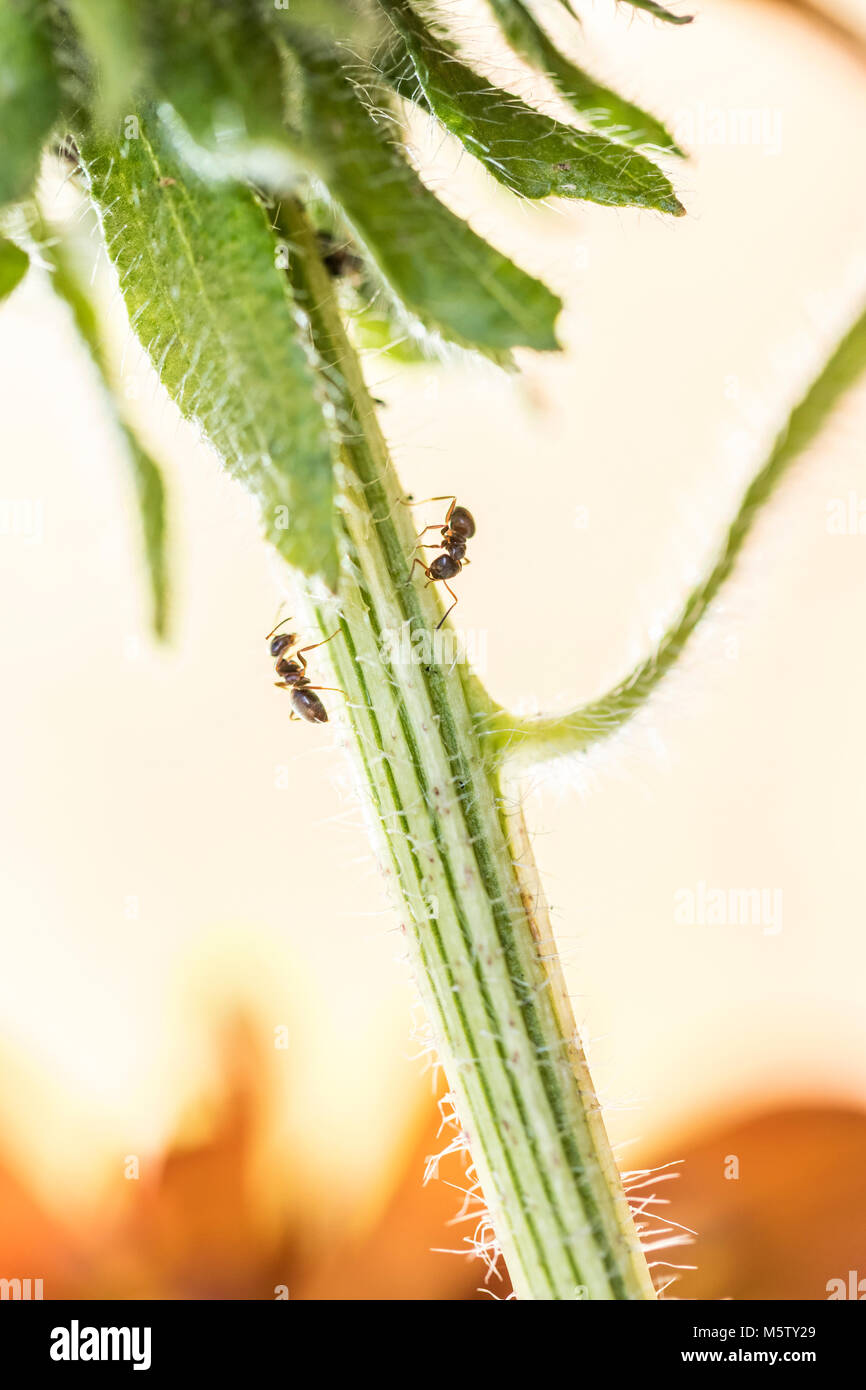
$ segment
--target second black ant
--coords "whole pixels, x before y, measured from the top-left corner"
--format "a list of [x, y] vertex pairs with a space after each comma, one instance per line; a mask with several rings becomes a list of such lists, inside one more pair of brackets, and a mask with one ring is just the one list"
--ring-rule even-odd
[[[437, 632], [459, 600], [447, 582], [459, 574], [464, 565], [471, 563], [466, 557], [467, 541], [475, 535], [476, 525], [474, 518], [467, 508], [457, 505], [457, 497], [452, 495], [423, 499], [428, 502], [446, 500], [450, 502], [444, 525], [440, 527], [435, 523], [426, 527], [418, 534], [417, 541], [430, 530], [439, 529], [443, 540], [435, 543], [422, 543], [415, 548], [441, 548], [443, 553], [433, 559], [428, 567], [420, 557], [413, 558], [410, 574], [414, 572], [415, 564], [423, 569], [429, 583], [442, 582], [453, 600], [451, 604], [436, 627]], [[406, 505], [420, 505], [408, 501]]]
[[320, 255], [325, 266], [332, 278], [358, 282], [364, 269], [364, 261], [353, 249], [347, 240], [340, 241], [329, 230], [321, 229], [316, 232], [316, 236]]
[[270, 654], [275, 660], [275, 672], [281, 679], [274, 684], [279, 688], [291, 691], [292, 699], [292, 711], [290, 718], [300, 718], [313, 723], [328, 722], [328, 715], [323, 704], [315, 692], [319, 690], [333, 690], [337, 693], [345, 693], [332, 687], [312, 686], [306, 674], [307, 664], [304, 653], [324, 645], [337, 635], [336, 631], [328, 638], [318, 643], [299, 648], [298, 643], [301, 639], [295, 633], [278, 633], [278, 629], [291, 618], [280, 621], [268, 636]]

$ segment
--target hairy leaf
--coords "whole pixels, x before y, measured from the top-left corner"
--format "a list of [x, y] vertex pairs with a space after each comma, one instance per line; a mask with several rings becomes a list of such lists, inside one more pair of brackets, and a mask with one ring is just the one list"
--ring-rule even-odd
[[259, 500], [265, 533], [285, 558], [308, 574], [319, 573], [332, 585], [336, 580], [337, 556], [333, 522], [333, 444], [326, 418], [327, 403], [321, 399], [322, 386], [302, 340], [298, 311], [263, 211], [246, 190], [230, 185], [208, 185], [181, 163], [160, 120], [150, 112], [140, 120], [140, 137], [115, 146], [94, 137], [84, 141], [82, 150], [111, 258], [116, 266], [132, 323], [167, 389], [185, 416], [199, 424], [229, 471]]
[[351, 308], [347, 315], [347, 328], [353, 341], [360, 350], [379, 354], [397, 362], [407, 365], [429, 362], [434, 354], [429, 350], [425, 350], [424, 344], [401, 328], [385, 311], [373, 307]]
[[37, 0], [0, 0], [0, 131], [3, 137], [0, 152], [0, 205], [17, 200], [27, 195], [35, 179], [44, 142], [60, 110], [61, 95], [48, 40], [43, 25], [43, 5]]
[[256, 0], [151, 0], [144, 8], [144, 31], [151, 69], [149, 96], [168, 103], [176, 114], [171, 133], [186, 162], [209, 180], [249, 179], [266, 188], [284, 191], [293, 186], [298, 176], [298, 164], [290, 155], [284, 124], [283, 62], [272, 32]]
[[499, 356], [518, 344], [544, 350], [557, 348], [553, 324], [562, 305], [555, 295], [475, 234], [425, 187], [398, 149], [388, 121], [375, 118], [344, 71], [339, 50], [311, 40], [302, 30], [286, 27], [304, 90], [297, 144], [341, 208], [362, 247], [387, 284], [412, 314], [452, 341]]
[[616, 139], [632, 145], [653, 145], [679, 156], [681, 152], [662, 122], [600, 83], [565, 56], [542, 28], [522, 0], [489, 0], [510, 45], [527, 62], [550, 77], [562, 95], [588, 123], [604, 130]]
[[374, 0], [349, 0], [287, 0], [279, 7], [274, 0], [261, 0], [273, 23], [278, 26], [283, 15], [289, 12], [292, 23], [314, 31], [334, 41], [350, 44], [353, 52], [357, 54], [369, 53], [381, 41], [384, 22]]
[[145, 56], [142, 40], [142, 8], [133, 0], [64, 0], [93, 69], [96, 108], [101, 119], [107, 124], [113, 124], [124, 112], [134, 110], [133, 97], [144, 74]]
[[432, 111], [496, 179], [519, 194], [534, 199], [555, 195], [588, 200], [611, 206], [639, 206], [676, 214], [684, 211], [667, 178], [649, 160], [599, 135], [583, 133], [532, 109], [511, 93], [498, 89], [461, 62], [452, 49], [430, 32], [406, 0], [379, 0], [409, 49], [420, 85]]
[[654, 0], [624, 0], [624, 3], [630, 4], [634, 8], [641, 9], [666, 22], [676, 25], [682, 25], [691, 23], [694, 17], [690, 15], [678, 15], [665, 8]]
[[125, 443], [139, 510], [145, 560], [150, 583], [153, 631], [158, 638], [165, 639], [169, 628], [170, 591], [167, 556], [167, 528], [165, 487], [160, 469], [139, 440], [116, 393], [97, 314], [88, 283], [64, 243], [41, 223], [32, 229], [39, 242], [40, 253], [50, 269], [52, 286], [71, 311], [80, 336], [100, 374]]
[[280, 59], [254, 0], [164, 0], [152, 0], [148, 7], [148, 39], [154, 55], [155, 80], [163, 95], [170, 101], [195, 137], [207, 145], [233, 142], [247, 138], [281, 138], [283, 109]]
[[653, 692], [676, 663], [696, 628], [732, 573], [740, 553], [759, 516], [790, 469], [819, 434], [848, 390], [866, 374], [866, 311], [865, 307], [787, 418], [764, 463], [747, 488], [709, 572], [693, 588], [679, 614], [654, 651], [603, 697], [565, 714], [549, 717], [520, 719], [510, 714], [489, 721], [485, 734], [497, 744], [500, 754], [538, 761], [583, 749], [621, 727]]
[[323, 197], [308, 197], [304, 203], [306, 215], [315, 229], [318, 249], [326, 269], [334, 282], [335, 297], [345, 318], [352, 341], [359, 349], [373, 352], [403, 363], [429, 362], [435, 353], [429, 334], [408, 321], [405, 311], [365, 260], [360, 246], [351, 237], [338, 210], [330, 199]]
[[155, 634], [163, 640], [167, 635], [170, 613], [170, 578], [168, 566], [166, 491], [161, 470], [150, 454], [142, 445], [133, 429], [126, 422], [120, 421], [126, 439], [141, 523], [144, 552], [150, 579], [152, 603], [152, 621]]
[[11, 241], [0, 235], [0, 301], [6, 298], [18, 285], [26, 273], [29, 263], [29, 258], [25, 251]]

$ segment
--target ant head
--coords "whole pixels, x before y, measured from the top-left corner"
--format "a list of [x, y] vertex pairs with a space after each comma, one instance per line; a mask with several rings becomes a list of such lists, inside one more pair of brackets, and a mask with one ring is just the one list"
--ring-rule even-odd
[[285, 651], [297, 643], [297, 638], [295, 634], [289, 633], [283, 633], [273, 637], [270, 641], [269, 651], [272, 657], [277, 658]]
[[291, 619], [284, 619], [268, 634], [266, 639], [270, 644], [269, 648], [271, 656], [276, 658], [289, 648], [297, 644], [298, 639], [296, 634], [286, 633], [277, 635], [278, 629]]

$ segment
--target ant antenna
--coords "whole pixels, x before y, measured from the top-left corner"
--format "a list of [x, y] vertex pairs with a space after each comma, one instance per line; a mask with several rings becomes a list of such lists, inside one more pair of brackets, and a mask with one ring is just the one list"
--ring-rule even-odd
[[416, 499], [410, 494], [405, 497], [398, 499], [402, 504], [413, 507], [423, 505], [430, 502], [442, 500], [456, 501], [455, 495], [451, 494], [437, 496], [424, 499]]
[[271, 632], [267, 634], [266, 641], [270, 639], [278, 630], [282, 626], [286, 623], [292, 621], [292, 617], [287, 617], [279, 622]]

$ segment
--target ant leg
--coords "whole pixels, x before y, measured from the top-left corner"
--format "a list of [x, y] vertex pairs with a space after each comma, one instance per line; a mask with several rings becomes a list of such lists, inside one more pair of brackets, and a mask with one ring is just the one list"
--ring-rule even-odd
[[307, 663], [303, 658], [302, 653], [307, 651], [312, 650], [324, 645], [338, 635], [340, 629], [338, 629], [327, 638], [318, 643], [306, 646], [294, 653], [294, 657], [301, 660], [302, 666], [306, 669]]
[[444, 586], [448, 591], [454, 601], [442, 617], [437, 625], [435, 630], [439, 630], [447, 618], [458, 602], [458, 598], [448, 584], [443, 580]]
[[348, 694], [344, 691], [334, 687], [326, 687], [310, 685], [307, 685], [300, 688], [308, 690], [313, 690], [330, 691], [335, 693], [339, 693], [348, 699]]
[[409, 580], [413, 577], [414, 566], [419, 565], [422, 569], [430, 582], [430, 574], [429, 567], [425, 566], [423, 560], [418, 557], [415, 557], [412, 562], [412, 566], [410, 568]]
[[265, 640], [269, 640], [277, 631], [278, 629], [286, 623], [292, 621], [291, 617], [284, 619], [280, 621], [272, 631], [267, 636]]

